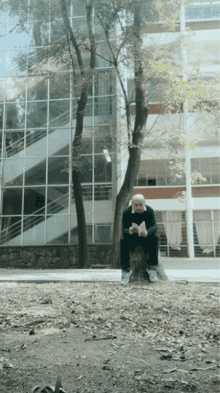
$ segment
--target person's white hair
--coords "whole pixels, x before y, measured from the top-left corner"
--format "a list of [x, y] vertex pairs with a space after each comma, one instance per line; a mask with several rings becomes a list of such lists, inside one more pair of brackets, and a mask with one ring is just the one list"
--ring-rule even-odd
[[145, 197], [141, 194], [137, 194], [133, 195], [131, 202], [132, 200], [132, 202], [139, 201], [143, 201], [145, 204]]

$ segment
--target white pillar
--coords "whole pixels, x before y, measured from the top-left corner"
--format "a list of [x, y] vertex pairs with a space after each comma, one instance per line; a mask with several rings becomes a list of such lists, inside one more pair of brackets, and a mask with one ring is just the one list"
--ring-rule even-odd
[[[122, 89], [119, 81], [117, 77], [116, 90], [116, 112], [117, 134], [117, 195], [120, 190], [124, 180], [127, 167], [128, 159], [128, 144], [127, 125], [125, 105], [125, 102]], [[121, 65], [119, 70], [124, 87], [127, 93], [128, 69], [123, 65]], [[121, 26], [118, 22], [117, 27], [117, 45], [120, 45], [120, 37], [122, 33]], [[121, 21], [122, 25], [126, 26], [126, 16], [125, 12], [120, 14]], [[119, 62], [120, 65], [120, 59]]]
[[[188, 119], [188, 99], [186, 99], [183, 106], [184, 129], [186, 134], [187, 146], [185, 154], [186, 180], [186, 190], [187, 204], [186, 202], [187, 210], [186, 218], [187, 228], [187, 232], [188, 254], [190, 259], [194, 258], [194, 248], [193, 225], [193, 220], [192, 201], [192, 197], [191, 174], [191, 153], [189, 145]], [[187, 73], [187, 52], [183, 42], [182, 48], [181, 48], [183, 64], [183, 80], [187, 82], [188, 78]], [[183, 37], [186, 35], [185, 24], [185, 5], [183, 0], [181, 5], [180, 26], [181, 33]]]

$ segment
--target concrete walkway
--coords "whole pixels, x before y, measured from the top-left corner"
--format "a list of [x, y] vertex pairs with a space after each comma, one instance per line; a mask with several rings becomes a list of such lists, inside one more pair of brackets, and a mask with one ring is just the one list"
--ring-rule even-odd
[[[102, 281], [109, 282], [116, 282], [120, 283], [121, 271], [112, 269], [69, 269], [61, 270], [63, 269], [49, 270], [35, 270], [29, 269], [25, 270], [19, 269], [0, 269], [0, 282], [55, 282], [64, 281], [87, 282], [98, 282]], [[181, 259], [168, 259], [163, 258], [163, 263], [166, 273], [170, 281], [186, 280], [190, 282], [209, 282], [220, 283], [220, 261], [216, 259], [195, 260]]]

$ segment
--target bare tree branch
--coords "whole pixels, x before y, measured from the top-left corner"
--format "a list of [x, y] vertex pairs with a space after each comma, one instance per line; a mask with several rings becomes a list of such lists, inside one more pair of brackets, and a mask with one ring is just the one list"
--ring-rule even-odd
[[66, 0], [60, 0], [61, 2], [61, 4], [62, 12], [66, 27], [67, 31], [67, 34], [72, 44], [76, 54], [80, 70], [82, 76], [84, 76], [84, 67], [81, 54], [79, 47], [79, 46], [73, 33], [73, 31], [70, 25], [70, 21], [69, 20], [67, 11]]
[[100, 19], [100, 15], [97, 14], [97, 16], [103, 28], [107, 42], [108, 45], [112, 56], [113, 58], [113, 62], [122, 90], [125, 102], [126, 115], [127, 123], [128, 138], [129, 142], [128, 146], [128, 150], [130, 149], [131, 137], [131, 133], [130, 128], [131, 130], [130, 112], [130, 108], [126, 91], [118, 67], [118, 62], [116, 58], [110, 42], [109, 37], [108, 31], [105, 27], [101, 18]]

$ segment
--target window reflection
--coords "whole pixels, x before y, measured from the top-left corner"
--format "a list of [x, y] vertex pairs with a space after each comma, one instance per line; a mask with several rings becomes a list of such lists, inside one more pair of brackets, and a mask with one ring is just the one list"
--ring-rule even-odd
[[25, 124], [25, 105], [21, 103], [17, 102], [15, 103], [6, 103], [5, 108], [5, 114], [6, 118], [5, 120], [6, 128], [9, 129], [20, 129], [24, 128]]
[[48, 162], [48, 184], [64, 184], [69, 183], [69, 169], [68, 171], [69, 163], [69, 159], [66, 157], [49, 157]]
[[47, 125], [47, 101], [41, 101], [39, 102], [28, 102], [27, 105], [27, 128], [38, 128], [43, 126], [46, 127]]
[[95, 158], [95, 182], [111, 182], [112, 180], [112, 165], [111, 156], [106, 154], [107, 155], [103, 154], [104, 155], [96, 155]]
[[42, 185], [46, 183], [46, 160], [42, 161], [37, 158], [34, 158], [30, 159], [25, 159], [25, 185], [35, 185], [42, 184]]

